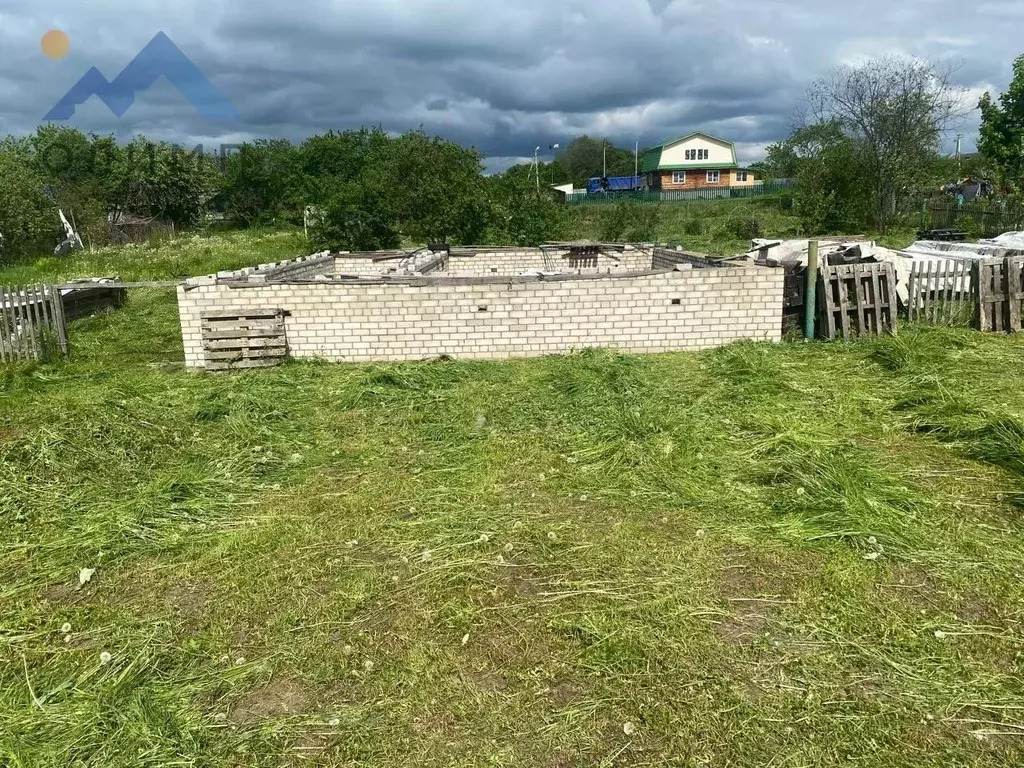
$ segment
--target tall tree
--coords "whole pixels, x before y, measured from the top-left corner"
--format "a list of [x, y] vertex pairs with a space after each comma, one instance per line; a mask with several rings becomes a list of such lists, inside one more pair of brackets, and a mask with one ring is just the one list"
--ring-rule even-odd
[[554, 183], [570, 180], [578, 187], [583, 187], [588, 179], [602, 176], [606, 166], [608, 176], [626, 176], [633, 175], [635, 168], [635, 159], [634, 148], [625, 149], [617, 147], [608, 139], [594, 138], [584, 135], [574, 139], [556, 155], [556, 163], [565, 169], [565, 174]]
[[1013, 67], [1013, 77], [1007, 90], [1001, 94], [998, 105], [987, 92], [981, 97], [979, 105], [982, 117], [978, 147], [980, 152], [995, 165], [1000, 174], [1003, 184], [1017, 191], [1024, 189], [1024, 54], [1015, 60]]
[[950, 85], [953, 68], [909, 58], [883, 57], [855, 66], [842, 66], [812, 86], [809, 92], [812, 116], [818, 124], [834, 123], [855, 144], [854, 165], [862, 182], [870, 192], [873, 223], [880, 232], [884, 232], [895, 214], [898, 200], [902, 195], [914, 192], [926, 183], [926, 168], [938, 150], [941, 136], [952, 120], [960, 114], [963, 91]]

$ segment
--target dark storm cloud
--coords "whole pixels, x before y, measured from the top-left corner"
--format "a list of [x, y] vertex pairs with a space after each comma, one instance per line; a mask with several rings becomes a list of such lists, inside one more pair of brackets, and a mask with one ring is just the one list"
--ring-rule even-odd
[[[0, 11], [0, 132], [28, 133], [72, 84], [93, 64], [111, 80], [158, 31], [165, 31], [233, 103], [244, 117], [240, 125], [207, 122], [165, 81], [141, 96], [121, 120], [94, 98], [78, 109], [72, 125], [125, 136], [142, 132], [172, 141], [213, 143], [262, 136], [281, 136], [297, 140], [315, 132], [371, 125], [397, 132], [421, 127], [483, 150], [496, 168], [579, 134], [606, 135], [625, 146], [652, 144], [701, 128], [736, 141], [742, 160], [757, 159], [766, 144], [784, 137], [808, 84], [835, 65], [891, 53], [960, 61], [954, 82], [970, 90], [965, 100], [973, 104], [983, 90], [1005, 88], [1024, 15], [1016, 3], [990, 2], [969, 6], [945, 0], [874, 0], [825, 8], [815, 0], [428, 0], [293, 0], [289, 3], [181, 0], [172, 7], [159, 0], [50, 0], [44, 8], [28, 0], [6, 0]], [[50, 27], [65, 30], [72, 40], [72, 53], [62, 61], [47, 60], [39, 50], [39, 37]], [[963, 126], [972, 147], [976, 113]]]

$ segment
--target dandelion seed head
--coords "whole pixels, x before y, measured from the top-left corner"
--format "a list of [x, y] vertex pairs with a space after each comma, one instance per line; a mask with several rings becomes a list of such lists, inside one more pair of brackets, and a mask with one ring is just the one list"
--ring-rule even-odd
[[99, 657], [101, 665], [106, 665], [112, 661], [112, 654], [106, 651], [101, 652]]
[[61, 633], [66, 634], [71, 632], [73, 626], [69, 622], [65, 622], [61, 627]]

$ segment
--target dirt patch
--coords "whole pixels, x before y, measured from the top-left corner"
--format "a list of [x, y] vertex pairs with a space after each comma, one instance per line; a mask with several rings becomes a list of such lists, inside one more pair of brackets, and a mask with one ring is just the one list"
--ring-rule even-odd
[[1001, 626], [1002, 618], [996, 605], [986, 597], [975, 595], [966, 595], [962, 600], [957, 609], [957, 615], [965, 622], [978, 625]]
[[212, 600], [214, 592], [209, 584], [202, 582], [187, 583], [170, 585], [163, 594], [163, 604], [167, 605], [178, 617], [189, 620], [195, 620], [205, 617], [208, 605]]
[[581, 692], [579, 686], [569, 681], [561, 680], [556, 682], [550, 687], [549, 696], [556, 706], [560, 708], [567, 706], [579, 697]]
[[792, 593], [791, 579], [780, 575], [787, 572], [787, 564], [775, 562], [754, 553], [740, 550], [729, 550], [724, 553], [724, 564], [720, 580], [719, 591], [729, 615], [721, 620], [716, 627], [716, 634], [727, 643], [738, 645], [749, 645], [757, 642], [766, 632], [772, 613], [778, 609]]
[[63, 583], [52, 584], [42, 589], [39, 594], [41, 600], [48, 603], [65, 606], [77, 604], [87, 598], [89, 594], [86, 590], [79, 587], [78, 583], [62, 582]]
[[290, 716], [303, 713], [309, 703], [309, 696], [298, 682], [286, 677], [278, 677], [265, 687], [249, 693], [236, 702], [231, 711], [229, 718], [234, 724], [245, 725], [253, 724], [265, 719]]
[[491, 693], [504, 691], [508, 686], [507, 678], [502, 674], [485, 670], [460, 671], [460, 677], [465, 683], [482, 692]]

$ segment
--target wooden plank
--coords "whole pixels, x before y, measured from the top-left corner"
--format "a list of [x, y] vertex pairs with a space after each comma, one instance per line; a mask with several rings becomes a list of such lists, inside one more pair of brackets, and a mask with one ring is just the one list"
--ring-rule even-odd
[[42, 298], [39, 286], [30, 286], [31, 298], [31, 309], [35, 326], [35, 337], [38, 360], [44, 360], [46, 354], [45, 341], [46, 327], [42, 309], [43, 305]]
[[919, 299], [918, 295], [919, 279], [918, 274], [920, 270], [921, 262], [914, 259], [911, 264], [910, 276], [908, 282], [908, 319], [912, 321], [916, 320], [917, 316]]
[[280, 364], [280, 359], [254, 359], [250, 360], [241, 360], [233, 362], [227, 361], [213, 361], [207, 362], [206, 367], [209, 370], [238, 370], [273, 367]]
[[265, 321], [255, 321], [251, 324], [225, 323], [206, 323], [202, 324], [203, 330], [212, 333], [223, 333], [227, 332], [244, 334], [248, 333], [259, 332], [272, 331], [276, 333], [284, 333], [285, 327], [285, 323], [268, 323]]
[[1007, 332], [1014, 333], [1021, 331], [1021, 303], [1019, 298], [1020, 284], [1020, 268], [1014, 264], [1014, 257], [1007, 257], [1004, 262], [1004, 273], [1007, 314]]
[[68, 353], [68, 342], [66, 326], [63, 309], [63, 300], [61, 292], [56, 286], [50, 285], [50, 292], [51, 308], [54, 319], [54, 324], [58, 345], [62, 354], [66, 356]]
[[975, 317], [975, 328], [980, 331], [988, 331], [990, 323], [987, 284], [987, 266], [980, 261], [973, 261], [972, 266], [972, 281], [975, 287], [975, 294], [977, 298], [977, 303]]
[[[861, 301], [859, 281], [859, 265], [853, 264], [848, 266], [846, 273], [847, 298], [851, 312], [856, 325], [856, 336], [865, 335], [863, 305]], [[853, 328], [854, 323], [851, 321], [851, 333]]]
[[257, 338], [272, 338], [284, 336], [284, 327], [276, 329], [269, 329], [265, 330], [261, 329], [247, 332], [214, 330], [208, 331], [204, 328], [202, 335], [203, 339], [214, 340], [226, 339]]
[[923, 312], [922, 321], [932, 323], [932, 313], [935, 301], [934, 290], [935, 277], [937, 270], [935, 263], [929, 260], [925, 274], [925, 283]]
[[[880, 269], [876, 268], [872, 268], [870, 277], [873, 300], [873, 311], [876, 335], [881, 335], [888, 324], [885, 320], [885, 308], [881, 291], [881, 278]], [[883, 265], [876, 265], [879, 267]]]
[[821, 270], [818, 289], [819, 301], [823, 302], [826, 332], [826, 338], [834, 339], [836, 335], [835, 298], [833, 291], [836, 277], [833, 267], [826, 267]]
[[280, 336], [255, 339], [250, 338], [241, 340], [225, 339], [203, 340], [203, 347], [210, 350], [223, 349], [236, 349], [243, 348], [254, 349], [261, 348], [282, 347], [286, 346], [285, 336], [281, 335]]
[[8, 323], [8, 312], [6, 291], [3, 286], [0, 286], [0, 362], [11, 362], [13, 359], [13, 346], [10, 340], [11, 333]]
[[882, 282], [884, 297], [884, 328], [893, 335], [897, 335], [898, 329], [898, 319], [897, 280], [895, 266], [891, 263], [886, 263], [884, 267], [884, 278]]
[[992, 284], [993, 294], [993, 305], [991, 310], [991, 314], [993, 322], [993, 330], [997, 332], [1004, 332], [1004, 324], [1005, 302], [1003, 299], [1003, 274], [1002, 263], [994, 263], [992, 269], [993, 279]]
[[8, 306], [6, 315], [9, 323], [9, 334], [8, 338], [11, 346], [11, 352], [12, 360], [16, 361], [22, 359], [23, 355], [22, 347], [23, 343], [20, 333], [17, 311], [20, 304], [15, 286], [7, 286], [6, 297]]
[[38, 353], [36, 331], [36, 325], [34, 321], [34, 314], [32, 310], [32, 304], [29, 286], [24, 286], [19, 290], [21, 303], [20, 310], [23, 326], [27, 333], [26, 338], [26, 348], [28, 349], [29, 359], [38, 359]]
[[207, 350], [206, 355], [206, 359], [210, 361], [225, 360], [258, 359], [275, 358], [279, 359], [285, 357], [286, 351], [284, 347], [277, 347], [270, 349], [215, 350]]
[[836, 267], [836, 273], [839, 289], [839, 297], [840, 321], [842, 330], [843, 338], [847, 340], [851, 340], [850, 308], [849, 293], [847, 283], [847, 276], [846, 271]]
[[39, 296], [39, 308], [43, 323], [42, 338], [45, 353], [48, 354], [49, 350], [48, 344], [52, 342], [55, 337], [52, 320], [49, 313], [49, 303], [47, 299], [46, 289], [44, 285], [39, 285], [37, 289]]
[[278, 316], [263, 318], [231, 318], [209, 319], [200, 320], [203, 325], [211, 327], [257, 327], [281, 323], [284, 321], [279, 314]]
[[256, 309], [254, 310], [224, 311], [214, 312], [204, 312], [200, 314], [201, 320], [219, 320], [246, 319], [275, 318], [280, 317], [283, 313], [281, 309], [261, 310]]

